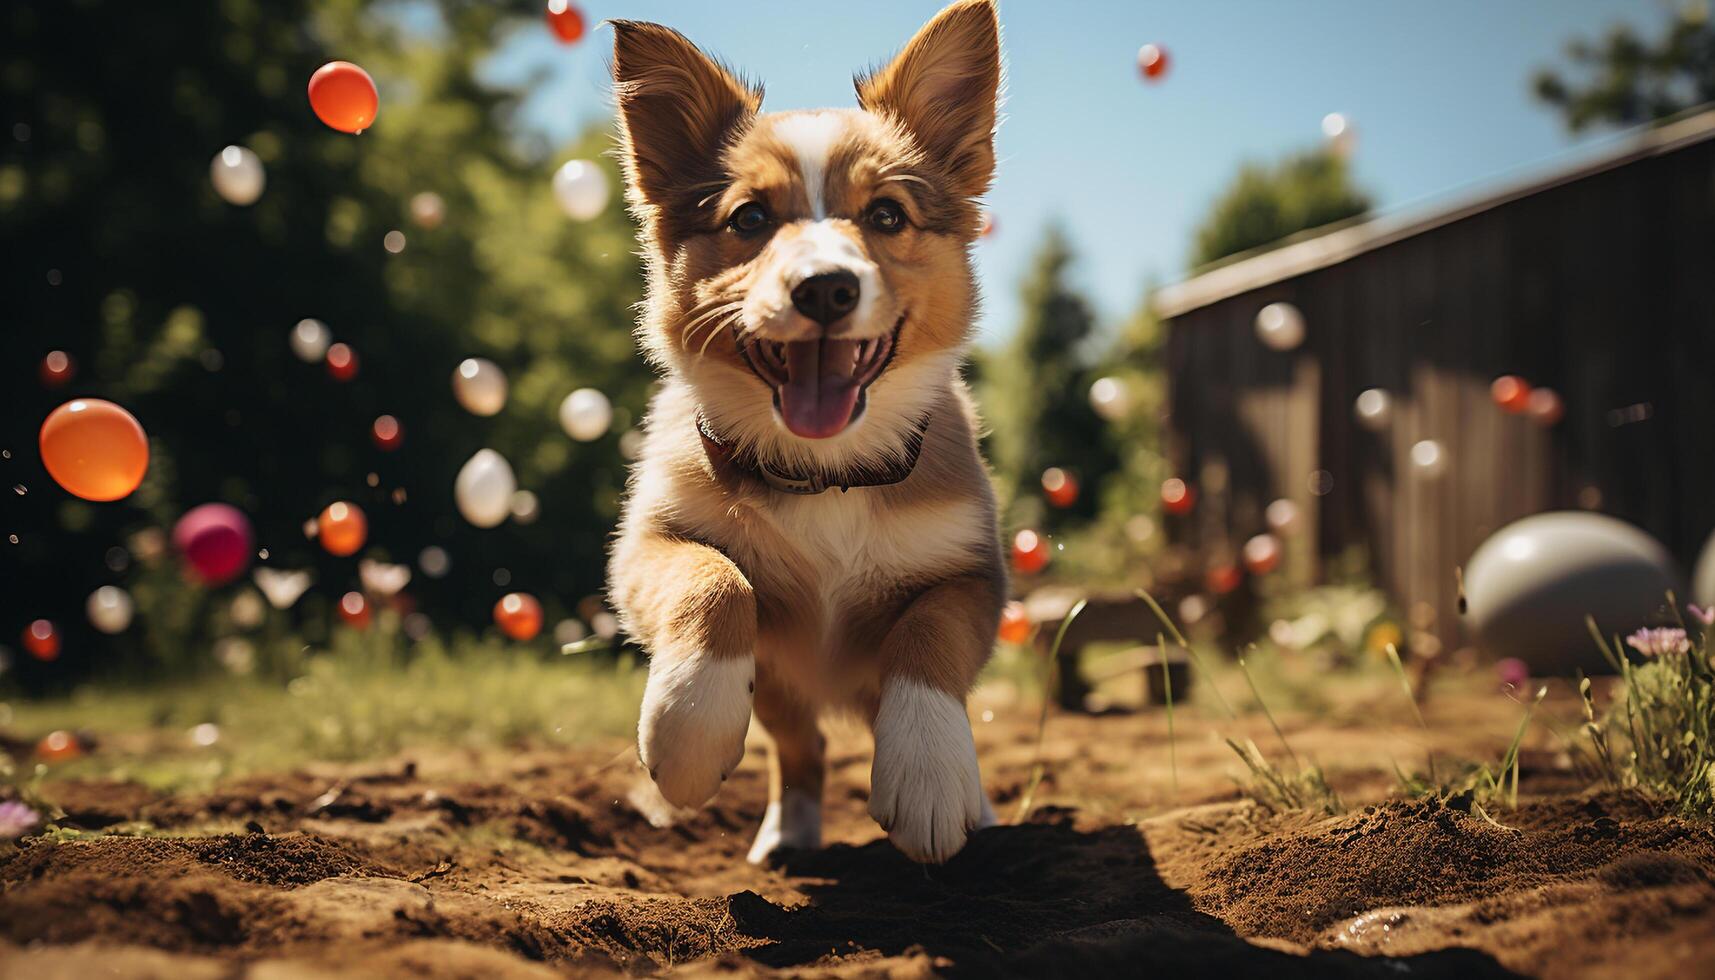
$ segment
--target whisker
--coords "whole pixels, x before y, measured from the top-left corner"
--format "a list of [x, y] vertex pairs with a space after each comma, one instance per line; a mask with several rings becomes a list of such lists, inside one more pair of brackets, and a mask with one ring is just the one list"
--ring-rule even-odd
[[682, 329], [682, 346], [687, 349], [692, 338], [707, 324], [726, 314], [734, 312], [741, 308], [742, 304], [738, 301], [732, 301], [702, 313]]
[[725, 320], [720, 322], [720, 326], [716, 329], [710, 331], [698, 353], [700, 359], [705, 354], [708, 347], [717, 336], [739, 316], [739, 312], [735, 311]]

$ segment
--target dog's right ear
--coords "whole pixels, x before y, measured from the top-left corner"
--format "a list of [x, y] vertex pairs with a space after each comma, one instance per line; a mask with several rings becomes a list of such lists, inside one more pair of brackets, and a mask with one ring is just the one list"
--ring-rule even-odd
[[656, 24], [616, 19], [612, 72], [615, 83], [623, 161], [634, 203], [664, 206], [720, 175], [719, 154], [735, 132], [750, 121], [761, 107], [762, 88], [748, 85], [677, 32]]

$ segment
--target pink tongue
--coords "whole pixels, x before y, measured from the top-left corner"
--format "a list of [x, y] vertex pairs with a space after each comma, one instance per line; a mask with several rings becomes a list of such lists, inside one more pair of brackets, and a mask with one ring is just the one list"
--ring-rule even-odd
[[854, 377], [858, 342], [848, 340], [792, 341], [786, 344], [787, 380], [780, 388], [781, 413], [789, 430], [800, 437], [817, 439], [831, 437], [843, 431], [849, 423], [856, 407], [860, 389]]

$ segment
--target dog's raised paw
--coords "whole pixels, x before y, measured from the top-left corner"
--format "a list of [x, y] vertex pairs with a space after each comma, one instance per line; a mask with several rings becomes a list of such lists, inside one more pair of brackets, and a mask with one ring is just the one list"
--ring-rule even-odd
[[887, 831], [894, 846], [911, 859], [923, 863], [942, 863], [961, 851], [970, 832], [982, 823], [984, 799], [971, 729], [962, 701], [940, 690], [908, 679], [894, 679], [886, 686], [875, 722], [875, 745], [869, 813]]
[[639, 721], [639, 756], [665, 799], [678, 807], [697, 807], [708, 801], [742, 759], [751, 713], [755, 667], [751, 657], [718, 659], [702, 656], [658, 659], [651, 664]]

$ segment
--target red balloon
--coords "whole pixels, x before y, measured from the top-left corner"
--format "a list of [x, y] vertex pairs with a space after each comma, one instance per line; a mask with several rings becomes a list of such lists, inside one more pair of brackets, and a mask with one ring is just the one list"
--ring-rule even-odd
[[371, 620], [371, 612], [369, 604], [361, 592], [351, 591], [343, 595], [339, 603], [339, 613], [343, 621], [354, 628], [363, 629], [367, 627]]
[[348, 62], [334, 61], [323, 66], [312, 75], [308, 87], [309, 100], [317, 117], [329, 127], [348, 133], [360, 133], [373, 123], [378, 110], [378, 93], [373, 80], [364, 69]]
[[39, 378], [44, 387], [55, 388], [65, 386], [76, 374], [76, 362], [64, 351], [54, 350], [45, 355], [39, 366]]
[[1205, 583], [1210, 592], [1220, 595], [1224, 595], [1230, 593], [1239, 587], [1243, 579], [1243, 574], [1237, 566], [1228, 564], [1214, 567], [1207, 572], [1205, 579]]
[[1152, 43], [1143, 45], [1140, 49], [1138, 55], [1138, 67], [1144, 78], [1151, 81], [1157, 81], [1165, 75], [1169, 62], [1168, 55], [1164, 47]]
[[562, 44], [574, 44], [585, 35], [586, 26], [583, 14], [577, 7], [566, 0], [548, 0], [546, 7], [546, 18], [550, 27]]
[[1003, 609], [998, 632], [999, 639], [1004, 642], [1017, 645], [1027, 642], [1032, 632], [1032, 627], [1024, 603], [1017, 601], [1010, 601]]
[[342, 342], [334, 344], [328, 348], [326, 355], [326, 366], [331, 377], [338, 381], [347, 382], [356, 377], [359, 365], [358, 358], [350, 346]]
[[210, 586], [219, 586], [231, 581], [243, 573], [250, 563], [254, 545], [254, 540], [251, 524], [244, 514], [233, 507], [220, 503], [209, 503], [194, 508], [181, 517], [173, 530], [173, 543], [197, 579]]
[[56, 628], [52, 622], [46, 619], [37, 619], [29, 624], [22, 633], [21, 642], [26, 651], [34, 658], [46, 662], [50, 662], [56, 659], [60, 652], [60, 638]]
[[1181, 479], [1174, 477], [1163, 482], [1161, 490], [1161, 498], [1164, 510], [1173, 515], [1182, 516], [1189, 514], [1194, 509], [1196, 501], [1196, 490]]
[[1029, 575], [1038, 573], [1049, 565], [1051, 555], [1047, 539], [1034, 530], [1026, 529], [1018, 532], [1014, 539], [1012, 549], [1013, 568], [1021, 574]]
[[498, 627], [509, 637], [518, 641], [532, 640], [540, 631], [543, 621], [543, 610], [538, 600], [527, 593], [511, 593], [498, 600], [493, 609], [493, 618]]
[[383, 451], [393, 451], [399, 448], [402, 443], [403, 435], [402, 427], [396, 418], [390, 415], [380, 415], [372, 425], [372, 437], [376, 446]]
[[64, 730], [56, 730], [43, 737], [37, 744], [35, 752], [38, 758], [45, 762], [62, 762], [75, 760], [83, 755], [83, 748], [80, 741], [75, 734]]
[[1278, 567], [1281, 556], [1280, 542], [1273, 535], [1264, 533], [1257, 535], [1248, 540], [1241, 551], [1246, 569], [1255, 575], [1267, 575]]
[[1049, 503], [1058, 508], [1069, 508], [1076, 503], [1079, 493], [1079, 484], [1071, 474], [1058, 467], [1052, 467], [1042, 473], [1041, 484]]
[[1495, 404], [1508, 413], [1516, 414], [1525, 411], [1529, 404], [1531, 392], [1531, 387], [1523, 378], [1516, 375], [1505, 375], [1495, 379], [1491, 386], [1491, 395]]

